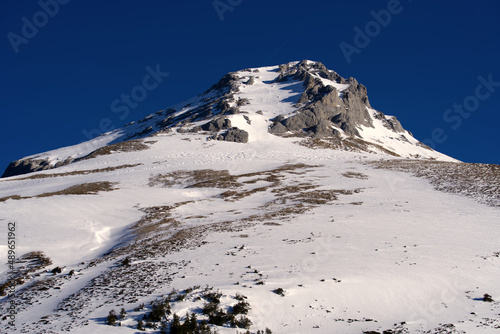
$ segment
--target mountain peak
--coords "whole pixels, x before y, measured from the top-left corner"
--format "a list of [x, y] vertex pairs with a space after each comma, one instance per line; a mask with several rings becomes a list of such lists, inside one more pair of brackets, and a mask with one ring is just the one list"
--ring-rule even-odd
[[10, 164], [3, 175], [5, 177], [58, 167], [84, 159], [95, 151], [107, 146], [171, 132], [182, 134], [191, 133], [203, 133], [209, 139], [243, 143], [259, 141], [272, 142], [278, 137], [287, 138], [302, 138], [300, 143], [315, 148], [331, 148], [404, 157], [449, 160], [450, 158], [432, 150], [414, 138], [410, 132], [406, 131], [394, 116], [387, 116], [371, 107], [366, 87], [353, 78], [344, 78], [318, 61], [302, 60], [274, 66], [246, 69], [226, 74], [220, 80], [204, 93], [181, 104], [162, 110], [84, 143], [23, 158]]

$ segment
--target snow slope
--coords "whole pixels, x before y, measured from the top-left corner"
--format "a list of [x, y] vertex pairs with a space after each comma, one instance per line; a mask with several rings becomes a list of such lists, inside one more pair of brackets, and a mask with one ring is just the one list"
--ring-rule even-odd
[[[428, 181], [399, 172], [376, 169], [365, 163], [382, 155], [305, 148], [295, 143], [295, 139], [272, 136], [242, 144], [206, 140], [202, 134], [165, 134], [150, 138], [156, 141], [148, 150], [101, 156], [35, 175], [60, 174], [56, 177], [38, 178], [15, 177], [0, 180], [0, 198], [15, 195], [29, 198], [0, 202], [0, 220], [17, 222], [18, 255], [31, 251], [43, 250], [54, 263], [17, 287], [16, 300], [20, 303], [16, 322], [19, 332], [119, 333], [134, 333], [137, 321], [146, 311], [133, 311], [138, 306], [166, 295], [173, 289], [182, 290], [201, 285], [181, 301], [172, 303], [173, 311], [182, 316], [188, 311], [198, 313], [204, 302], [196, 299], [207, 285], [223, 292], [222, 307], [230, 307], [237, 293], [244, 294], [251, 306], [252, 332], [268, 327], [275, 333], [356, 333], [393, 329], [396, 323], [410, 333], [438, 332], [441, 324], [450, 324], [467, 333], [494, 333], [499, 327], [498, 302], [486, 303], [480, 300], [486, 292], [496, 300], [500, 295], [497, 279], [500, 273], [497, 253], [500, 233], [498, 208], [485, 206], [472, 199], [435, 191]], [[168, 185], [150, 183], [156, 175], [193, 170], [228, 171], [237, 177], [238, 186], [190, 186], [190, 178], [177, 174]], [[40, 194], [58, 191], [74, 185], [102, 181], [116, 182], [116, 191], [101, 191], [96, 195], [59, 195], [48, 197], [32, 197]], [[147, 237], [130, 235], [130, 230], [145, 214], [144, 208], [166, 207], [162, 223]], [[187, 230], [202, 233], [185, 239], [178, 249], [144, 254], [143, 245], [167, 244], [176, 233]], [[105, 317], [112, 308], [118, 311], [122, 306], [128, 313], [120, 328], [105, 325]], [[117, 167], [125, 164], [137, 166], [109, 171], [71, 175], [76, 171], [92, 171], [106, 166]], [[124, 273], [120, 262], [128, 255], [132, 260], [131, 273]], [[63, 267], [63, 273], [55, 275], [46, 271], [56, 266]], [[237, 329], [218, 327], [219, 333], [235, 333]], [[6, 247], [2, 245], [1, 262], [6, 263]], [[35, 284], [47, 284], [48, 290], [38, 291]], [[13, 331], [2, 319], [3, 333]], [[4, 297], [0, 300], [4, 311], [10, 300]], [[284, 298], [272, 292], [278, 288], [284, 289]], [[260, 115], [249, 114], [253, 125]], [[3, 266], [2, 280], [10, 273]], [[167, 218], [180, 222], [172, 225]], [[77, 275], [68, 276], [70, 269]]]

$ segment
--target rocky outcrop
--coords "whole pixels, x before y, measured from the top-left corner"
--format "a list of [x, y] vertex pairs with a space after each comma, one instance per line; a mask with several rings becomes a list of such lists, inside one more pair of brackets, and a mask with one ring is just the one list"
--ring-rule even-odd
[[150, 146], [141, 140], [126, 140], [118, 143], [106, 145], [95, 150], [84, 156], [77, 158], [67, 158], [66, 160], [62, 160], [54, 164], [50, 163], [48, 159], [39, 159], [25, 158], [10, 163], [1, 178], [5, 177], [21, 175], [39, 171], [47, 170], [56, 168], [81, 161], [95, 158], [100, 156], [123, 152], [135, 152], [148, 149]]
[[235, 127], [229, 129], [225, 132], [221, 134], [214, 137], [214, 139], [219, 140], [230, 142], [243, 143], [247, 143], [249, 138], [249, 134], [245, 131]]
[[205, 131], [214, 132], [218, 132], [222, 130], [231, 128], [231, 122], [229, 119], [225, 118], [216, 118], [205, 124], [201, 126], [201, 129]]
[[390, 130], [391, 130], [398, 133], [402, 133], [406, 132], [399, 121], [395, 116], [387, 116], [380, 112], [377, 112], [374, 116], [374, 117], [382, 122], [383, 126]]
[[[276, 118], [268, 131], [274, 134], [281, 134], [287, 132], [298, 133], [304, 133], [313, 137], [331, 136], [338, 135], [339, 131], [334, 128], [342, 129], [347, 135], [360, 136], [357, 127], [361, 125], [369, 127], [373, 127], [370, 115], [367, 110], [370, 106], [365, 85], [360, 84], [353, 78], [345, 79], [333, 71], [329, 71], [323, 64], [303, 61], [295, 65], [291, 64], [280, 65], [279, 69], [280, 73], [275, 81], [281, 82], [291, 80], [303, 81], [305, 89], [299, 100], [299, 107], [295, 114], [287, 118]], [[348, 88], [340, 92], [334, 87], [325, 85], [315, 74], [323, 78], [342, 84], [349, 84]]]
[[233, 91], [231, 92], [236, 92], [239, 90], [238, 87], [238, 83], [239, 77], [234, 73], [229, 73], [225, 75], [222, 78], [208, 90], [203, 94], [205, 95], [213, 91], [224, 92], [222, 93]]
[[33, 172], [51, 169], [69, 164], [74, 160], [70, 159], [63, 161], [59, 162], [56, 164], [50, 164], [47, 160], [41, 159], [19, 159], [21, 160], [14, 161], [9, 164], [2, 176], [2, 178], [26, 174]]

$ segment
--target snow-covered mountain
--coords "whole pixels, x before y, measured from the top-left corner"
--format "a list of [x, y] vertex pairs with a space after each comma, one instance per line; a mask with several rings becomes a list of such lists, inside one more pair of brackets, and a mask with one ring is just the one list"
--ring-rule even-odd
[[106, 146], [171, 131], [184, 132], [206, 132], [215, 139], [238, 142], [272, 141], [275, 136], [287, 136], [306, 137], [303, 143], [312, 146], [330, 146], [340, 149], [383, 153], [402, 157], [453, 160], [431, 149], [414, 138], [411, 133], [405, 130], [395, 116], [388, 116], [370, 107], [366, 88], [353, 78], [345, 79], [333, 71], [327, 69], [322, 63], [304, 60], [278, 66], [249, 69], [227, 74], [206, 92], [188, 101], [150, 115], [139, 121], [130, 123], [124, 127], [104, 134], [92, 140], [77, 145], [30, 156], [11, 163], [5, 172], [4, 177], [57, 167], [77, 161]]
[[[371, 108], [364, 87], [351, 78], [344, 79], [318, 62], [303, 61], [272, 67], [249, 69], [228, 74], [204, 94], [82, 144], [27, 157], [10, 165], [0, 183], [0, 218], [6, 235], [0, 243], [0, 333], [135, 333], [144, 331], [150, 333], [270, 333], [496, 333], [500, 327], [500, 246], [500, 166], [462, 163], [423, 146], [393, 118]], [[174, 313], [185, 326], [177, 326]], [[11, 267], [9, 255], [16, 258]], [[8, 253], [14, 239], [16, 247]]]

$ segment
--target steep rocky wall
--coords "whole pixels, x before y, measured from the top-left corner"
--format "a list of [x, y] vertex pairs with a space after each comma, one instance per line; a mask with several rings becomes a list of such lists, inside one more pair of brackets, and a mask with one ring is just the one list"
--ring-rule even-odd
[[[369, 127], [373, 127], [371, 118], [367, 110], [370, 106], [365, 85], [360, 84], [353, 78], [345, 79], [333, 71], [329, 71], [322, 63], [310, 63], [305, 60], [295, 65], [287, 64], [279, 67], [280, 74], [276, 80], [280, 82], [291, 80], [303, 81], [305, 91], [299, 99], [298, 108], [295, 114], [287, 118], [276, 118], [270, 128], [270, 132], [274, 134], [282, 134], [289, 131], [294, 133], [303, 132], [314, 137], [336, 136], [338, 132], [334, 127], [341, 128], [347, 135], [358, 136], [357, 126], [361, 125]], [[316, 74], [321, 77], [342, 84], [350, 85], [340, 95], [336, 88], [324, 85], [321, 80], [312, 74]]]

